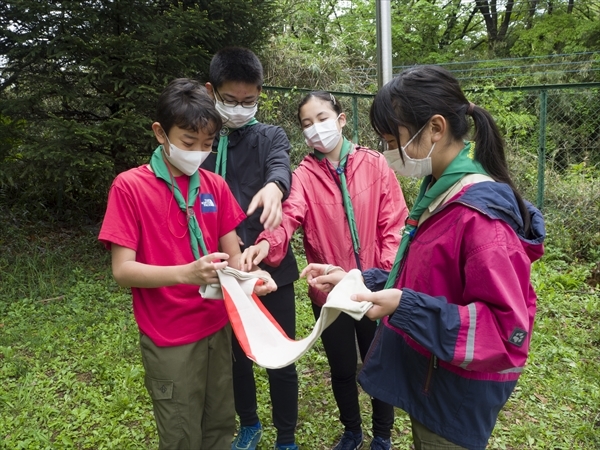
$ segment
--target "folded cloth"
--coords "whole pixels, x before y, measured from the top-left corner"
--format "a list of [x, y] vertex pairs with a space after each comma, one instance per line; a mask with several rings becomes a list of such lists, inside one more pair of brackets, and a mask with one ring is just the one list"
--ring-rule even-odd
[[225, 270], [217, 270], [225, 303], [234, 332], [247, 357], [254, 361], [260, 366], [271, 369], [281, 368], [289, 365], [296, 361], [313, 346], [324, 330], [343, 312], [348, 314], [356, 320], [360, 320], [373, 305], [369, 302], [357, 302], [350, 299], [351, 294], [370, 292], [364, 284], [360, 270], [352, 269], [332, 290], [322, 308], [320, 316], [309, 336], [297, 341], [289, 338], [253, 292], [254, 286], [259, 278], [241, 279]]
[[[230, 276], [240, 281], [240, 285], [244, 291], [246, 295], [252, 295], [257, 280], [263, 280], [264, 282], [268, 282], [268, 278], [251, 272], [243, 272], [228, 266], [218, 271], [219, 272], [225, 275]], [[200, 286], [199, 292], [203, 298], [214, 300], [223, 300], [223, 295], [220, 283], [204, 285]], [[254, 282], [246, 282], [254, 280]]]

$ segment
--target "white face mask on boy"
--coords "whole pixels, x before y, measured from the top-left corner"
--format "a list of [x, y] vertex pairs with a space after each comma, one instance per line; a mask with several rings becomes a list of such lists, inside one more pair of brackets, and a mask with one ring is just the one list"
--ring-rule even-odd
[[225, 126], [232, 128], [239, 128], [245, 125], [253, 119], [257, 112], [257, 105], [251, 108], [246, 108], [240, 105], [234, 106], [234, 107], [225, 105], [222, 101], [216, 100], [215, 107], [223, 119]]
[[169, 145], [169, 153], [167, 153], [164, 144], [163, 147], [163, 153], [169, 162], [187, 176], [190, 176], [197, 171], [204, 160], [210, 155], [211, 151], [185, 151], [173, 145], [167, 137], [167, 141]]
[[322, 122], [318, 122], [303, 130], [305, 141], [308, 146], [317, 150], [323, 153], [329, 153], [334, 150], [342, 137], [341, 131], [337, 128], [337, 122], [341, 114], [336, 119], [332, 119]]
[[418, 178], [421, 178], [432, 174], [432, 164], [431, 155], [435, 146], [435, 142], [432, 146], [427, 156], [421, 159], [416, 159], [410, 158], [406, 152], [406, 149], [425, 127], [425, 124], [404, 146], [400, 146], [400, 150], [404, 159], [402, 160], [398, 151], [398, 149], [388, 150], [384, 152], [388, 165], [397, 173], [402, 176]]

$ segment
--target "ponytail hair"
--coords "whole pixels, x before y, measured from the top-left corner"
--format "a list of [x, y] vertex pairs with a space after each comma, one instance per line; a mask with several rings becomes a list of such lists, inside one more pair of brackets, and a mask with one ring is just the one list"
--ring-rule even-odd
[[[432, 116], [438, 114], [444, 117], [454, 140], [462, 140], [468, 137], [470, 126], [467, 116], [472, 116], [475, 129], [475, 158], [495, 181], [505, 183], [513, 190], [523, 221], [524, 231], [529, 232], [531, 219], [522, 197], [511, 179], [505, 155], [504, 142], [495, 121], [488, 111], [468, 101], [455, 77], [447, 70], [438, 66], [415, 66], [404, 71], [381, 88], [376, 95], [370, 110], [371, 125], [379, 135], [388, 134], [392, 135], [400, 146], [399, 126], [407, 128], [412, 136], [428, 122]], [[415, 140], [420, 141], [421, 134]]]

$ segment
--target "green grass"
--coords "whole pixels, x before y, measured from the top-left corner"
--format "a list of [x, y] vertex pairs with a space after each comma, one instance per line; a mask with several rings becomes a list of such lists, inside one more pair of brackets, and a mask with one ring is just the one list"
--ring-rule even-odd
[[[0, 357], [0, 449], [152, 449], [158, 447], [150, 400], [143, 385], [143, 370], [137, 345], [138, 334], [131, 310], [129, 291], [117, 287], [110, 275], [108, 253], [95, 242], [95, 228], [73, 231], [39, 225], [30, 227], [5, 221], [11, 225], [0, 231]], [[539, 295], [538, 312], [529, 363], [514, 394], [501, 414], [489, 445], [493, 449], [600, 449], [600, 292], [585, 284], [592, 265], [562, 261], [560, 252], [550, 250], [548, 257], [535, 265], [533, 278]], [[298, 362], [300, 385], [300, 404], [297, 440], [304, 450], [330, 449], [342, 431], [330, 386], [328, 365], [320, 342]], [[256, 372], [259, 395], [259, 415], [266, 429], [260, 449], [271, 449], [276, 433], [271, 425], [266, 372], [258, 367]], [[298, 334], [305, 337], [315, 324], [303, 280], [297, 283]], [[410, 448], [409, 420], [404, 412], [397, 410], [393, 435], [394, 449]], [[368, 396], [362, 392], [363, 420], [367, 429], [370, 422], [370, 404]]]

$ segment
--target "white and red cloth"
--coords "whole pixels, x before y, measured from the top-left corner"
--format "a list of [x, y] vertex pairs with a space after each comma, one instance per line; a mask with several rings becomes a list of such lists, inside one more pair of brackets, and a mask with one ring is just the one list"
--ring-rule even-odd
[[218, 271], [223, 297], [233, 330], [246, 355], [260, 366], [271, 369], [282, 368], [296, 361], [313, 346], [324, 330], [343, 312], [348, 314], [356, 320], [360, 320], [373, 304], [369, 302], [357, 302], [350, 299], [351, 294], [370, 292], [363, 283], [361, 273], [358, 269], [351, 270], [329, 294], [322, 308], [321, 314], [309, 336], [299, 340], [290, 339], [253, 292], [255, 285], [259, 278], [250, 274], [237, 275], [241, 272], [228, 268]]

